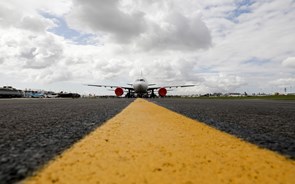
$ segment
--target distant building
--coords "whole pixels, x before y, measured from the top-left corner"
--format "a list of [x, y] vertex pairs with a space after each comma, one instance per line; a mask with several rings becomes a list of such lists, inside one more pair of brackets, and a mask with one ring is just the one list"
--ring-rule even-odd
[[22, 90], [18, 90], [14, 88], [11, 86], [2, 86], [4, 87], [0, 88], [0, 98], [19, 98], [23, 97], [23, 92]]
[[57, 97], [60, 98], [79, 98], [82, 96], [80, 94], [76, 93], [68, 93], [60, 92], [62, 93], [58, 93]]
[[226, 97], [227, 96], [232, 97], [239, 97], [243, 95], [240, 93], [227, 93]]
[[24, 92], [24, 97], [29, 98], [44, 98], [45, 96], [44, 91], [36, 90], [27, 90], [27, 88]]

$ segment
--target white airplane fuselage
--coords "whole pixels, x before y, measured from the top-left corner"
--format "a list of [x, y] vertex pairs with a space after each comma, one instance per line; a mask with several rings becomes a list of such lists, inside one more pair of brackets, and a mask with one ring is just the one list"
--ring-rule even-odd
[[138, 79], [134, 82], [132, 86], [133, 86], [134, 90], [135, 93], [142, 94], [146, 94], [147, 92], [148, 87], [148, 83], [146, 79], [141, 78], [139, 79]]

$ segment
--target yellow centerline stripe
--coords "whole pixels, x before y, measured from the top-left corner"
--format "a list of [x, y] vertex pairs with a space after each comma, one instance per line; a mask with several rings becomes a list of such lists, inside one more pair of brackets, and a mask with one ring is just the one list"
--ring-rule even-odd
[[263, 149], [210, 127], [204, 124], [188, 118], [142, 99], [137, 99], [120, 113], [90, 134], [52, 161], [35, 175], [22, 182], [27, 183], [99, 183], [103, 184], [108, 183], [211, 183], [295, 183], [295, 161], [287, 159], [277, 153]]

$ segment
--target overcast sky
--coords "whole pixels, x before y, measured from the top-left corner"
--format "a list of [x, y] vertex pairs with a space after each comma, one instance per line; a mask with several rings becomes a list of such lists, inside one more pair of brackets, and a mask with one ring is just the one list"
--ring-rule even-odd
[[59, 91], [78, 92], [82, 94], [112, 94], [109, 90], [83, 86], [83, 84], [95, 84], [126, 85], [139, 76], [141, 71], [149, 82], [161, 85], [196, 84], [196, 87], [175, 90], [171, 94], [192, 94], [220, 92], [270, 92], [287, 90], [295, 92], [295, 0], [212, 0], [208, 1], [200, 0], [54, 0], [47, 1], [35, 0], [10, 0], [0, 2], [0, 86], [11, 85], [19, 89], [29, 88]]

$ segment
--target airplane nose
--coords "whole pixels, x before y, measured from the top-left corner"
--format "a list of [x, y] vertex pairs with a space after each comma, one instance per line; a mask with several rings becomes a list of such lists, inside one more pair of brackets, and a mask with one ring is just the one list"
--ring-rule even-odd
[[141, 84], [138, 85], [138, 86], [141, 91], [143, 89], [143, 85]]
[[146, 92], [146, 88], [144, 84], [138, 83], [136, 86], [136, 91], [139, 92], [143, 93]]

